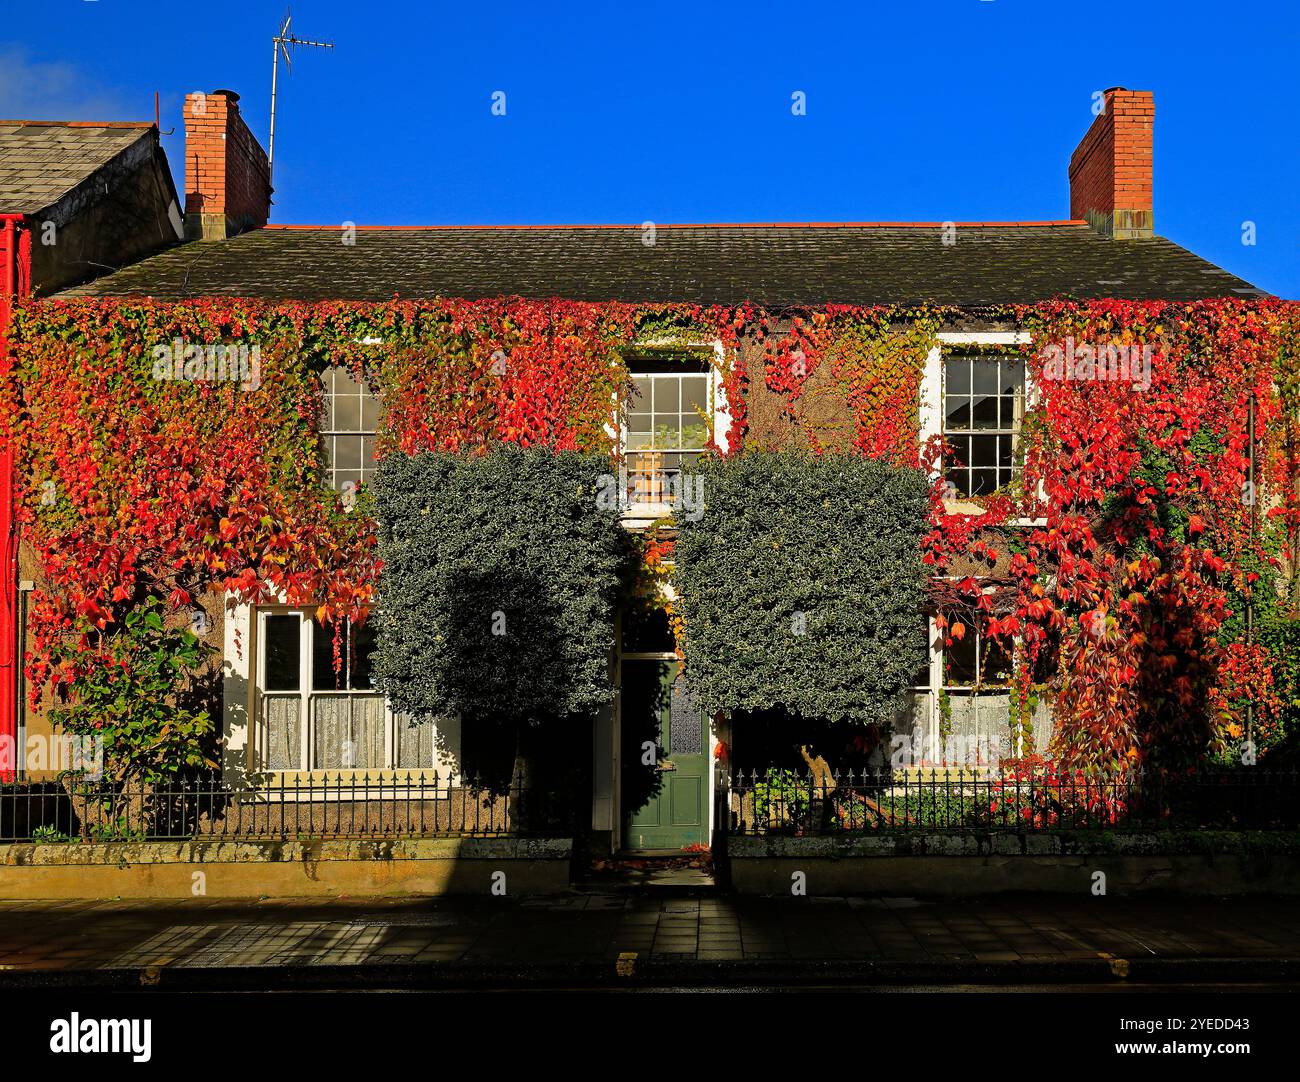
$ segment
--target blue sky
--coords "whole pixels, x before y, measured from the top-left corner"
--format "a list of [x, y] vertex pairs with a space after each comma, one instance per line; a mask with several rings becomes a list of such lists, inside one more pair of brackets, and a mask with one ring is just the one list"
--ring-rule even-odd
[[[281, 86], [273, 222], [363, 224], [774, 221], [1040, 220], [1068, 217], [1067, 158], [1090, 122], [1093, 91], [1116, 85], [1156, 92], [1155, 215], [1157, 231], [1271, 292], [1300, 298], [1300, 5], [1294, 0], [1165, 0], [927, 0], [844, 3], [457, 3], [297, 0], [295, 30], [337, 43], [332, 53], [300, 52]], [[163, 130], [179, 126], [184, 92], [234, 88], [255, 134], [266, 141], [272, 33], [285, 6], [281, 0], [202, 7], [224, 14], [196, 24], [174, 0], [7, 0], [0, 38], [0, 116], [65, 119], [152, 119], [154, 90], [161, 93]], [[164, 139], [175, 172], [184, 162], [180, 131]], [[791, 115], [793, 92], [806, 94], [807, 115]], [[491, 115], [492, 94], [506, 94], [506, 116]], [[1257, 244], [1241, 244], [1246, 221], [1255, 222]]]

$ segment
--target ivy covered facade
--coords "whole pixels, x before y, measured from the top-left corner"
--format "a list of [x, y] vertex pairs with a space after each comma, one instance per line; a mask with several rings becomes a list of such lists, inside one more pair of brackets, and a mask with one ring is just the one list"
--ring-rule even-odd
[[1300, 347], [1300, 306], [1270, 297], [1152, 234], [1139, 209], [1116, 207], [1051, 224], [755, 227], [621, 228], [371, 231], [265, 229], [188, 243], [72, 290], [13, 306], [0, 423], [12, 452], [25, 596], [23, 737], [58, 731], [106, 738], [109, 770], [160, 779], [218, 767], [230, 783], [253, 787], [290, 777], [388, 778], [435, 773], [458, 786], [563, 785], [583, 803], [577, 825], [599, 849], [676, 849], [709, 841], [730, 771], [801, 767], [877, 770], [1051, 768], [1110, 776], [1288, 757], [1300, 731]]

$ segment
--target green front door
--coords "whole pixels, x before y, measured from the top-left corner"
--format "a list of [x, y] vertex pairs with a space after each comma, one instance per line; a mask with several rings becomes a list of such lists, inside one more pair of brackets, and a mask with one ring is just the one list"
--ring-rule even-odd
[[623, 659], [621, 687], [623, 848], [627, 850], [674, 849], [708, 842], [709, 818], [708, 795], [709, 785], [708, 724], [689, 692], [678, 660]]

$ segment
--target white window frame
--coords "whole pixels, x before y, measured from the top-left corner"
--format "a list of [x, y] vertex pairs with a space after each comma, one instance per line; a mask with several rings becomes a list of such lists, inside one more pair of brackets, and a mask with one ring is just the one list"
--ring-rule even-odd
[[[972, 331], [968, 332], [938, 332], [926, 358], [921, 385], [919, 411], [921, 444], [944, 433], [943, 356], [946, 351], [958, 352], [962, 346], [979, 345], [1022, 346], [1033, 341], [1032, 335], [1025, 331]], [[982, 514], [983, 508], [968, 498], [944, 499], [945, 511], [950, 514]], [[1031, 371], [1026, 367], [1024, 382], [1024, 404], [1021, 420], [1038, 404], [1038, 392]], [[1045, 519], [1016, 518], [1009, 524], [1019, 526], [1040, 526], [1045, 524]], [[930, 480], [937, 483], [943, 476], [943, 462], [939, 461], [931, 470]], [[1038, 496], [1041, 501], [1042, 493], [1040, 484]]]
[[[387, 699], [380, 692], [355, 689], [324, 690], [312, 688], [312, 646], [315, 627], [311, 609], [284, 605], [258, 606], [255, 611], [257, 646], [252, 683], [255, 690], [255, 764], [274, 774], [307, 774], [324, 772], [389, 770], [430, 771], [436, 769], [437, 753], [429, 766], [401, 767], [396, 765], [397, 743], [396, 725], [405, 718], [393, 710]], [[342, 767], [322, 767], [314, 764], [311, 755], [313, 739], [312, 704], [317, 696], [332, 697], [382, 698], [384, 705], [384, 740], [383, 763], [379, 765]], [[291, 615], [299, 617], [299, 688], [295, 691], [269, 691], [263, 686], [268, 638], [266, 631], [266, 617]], [[265, 704], [269, 698], [288, 698], [293, 696], [299, 700], [299, 754], [297, 767], [266, 768], [269, 736]]]
[[[714, 445], [726, 448], [731, 425], [731, 414], [724, 383], [725, 348], [719, 338], [707, 342], [649, 341], [636, 343], [636, 350], [660, 350], [703, 355], [711, 353], [713, 358], [703, 357], [707, 368], [702, 372], [682, 372], [681, 376], [700, 375], [707, 376], [708, 423]], [[631, 504], [622, 516], [624, 525], [630, 528], [643, 528], [654, 521], [671, 516], [674, 509], [669, 502], [640, 502]], [[628, 451], [626, 422], [624, 404], [616, 396], [614, 401], [615, 421], [607, 426], [606, 432], [615, 440], [616, 456], [620, 464], [619, 483], [625, 483], [626, 477], [622, 464]], [[635, 378], [635, 371], [629, 373]], [[664, 373], [673, 376], [677, 373]]]
[[[940, 630], [934, 616], [927, 619], [928, 636], [928, 686], [913, 685], [910, 689], [911, 694], [923, 694], [927, 696], [929, 729], [934, 743], [919, 748], [919, 754], [923, 758], [937, 751], [940, 756], [931, 756], [937, 762], [946, 749], [938, 747], [941, 716], [940, 697], [946, 693], [950, 700], [955, 696], [965, 696], [975, 700], [978, 730], [978, 702], [981, 697], [1004, 693], [1010, 695], [1014, 704], [1014, 677], [1007, 683], [954, 684], [949, 681], [946, 671], [947, 651], [945, 636]], [[968, 629], [967, 634], [976, 634], [977, 675], [982, 642], [985, 636], [977, 626]], [[1012, 640], [1013, 663], [1021, 647], [1021, 640], [1017, 637]], [[1013, 754], [1023, 754], [1024, 748], [1013, 749]], [[984, 593], [992, 588], [985, 587]]]
[[[968, 354], [956, 347], [943, 354], [943, 406], [941, 412], [942, 433], [946, 442], [965, 438], [970, 441], [967, 453], [959, 469], [965, 472], [967, 483], [972, 482], [976, 470], [992, 470], [996, 482], [991, 492], [969, 493], [959, 498], [975, 498], [992, 495], [1013, 482], [1021, 474], [1015, 459], [1020, 446], [1025, 410], [1024, 365], [1017, 360]], [[1021, 378], [1015, 413], [1009, 425], [1003, 425], [1001, 415], [1003, 394], [994, 394], [999, 424], [993, 428], [976, 428], [974, 414], [974, 365], [981, 362], [996, 364], [999, 376], [1005, 364], [1010, 372], [1019, 364]], [[958, 361], [970, 364], [971, 390], [964, 395], [952, 395], [967, 400], [969, 413], [967, 428], [961, 429], [949, 426], [949, 398], [948, 377], [952, 363]], [[977, 438], [992, 439], [996, 450], [994, 463], [990, 466], [974, 464], [974, 442]], [[1000, 456], [1002, 438], [1009, 438], [1011, 451], [1009, 465], [1003, 467]], [[945, 478], [953, 477], [945, 464]]]
[[[378, 429], [378, 417], [374, 429], [359, 428], [355, 430], [339, 429], [333, 426], [334, 399], [339, 397], [326, 382], [336, 371], [346, 374], [349, 379], [353, 378], [351, 370], [342, 365], [331, 365], [321, 373], [322, 418], [324, 422], [319, 432], [324, 448], [326, 460], [325, 472], [327, 486], [337, 492], [346, 492], [345, 486], [348, 482], [338, 483], [339, 472], [358, 472], [363, 475], [356, 484], [366, 483], [364, 474], [368, 473], [373, 476], [377, 464], [372, 457], [368, 466], [364, 454], [364, 441], [366, 437], [376, 440]], [[362, 463], [359, 471], [341, 470], [337, 464], [334, 439], [341, 436], [354, 436], [362, 439]], [[360, 382], [361, 392], [358, 396], [363, 404], [357, 421], [361, 425], [364, 420], [364, 401], [367, 396], [374, 400], [378, 409], [380, 398], [369, 386], [363, 378]]]

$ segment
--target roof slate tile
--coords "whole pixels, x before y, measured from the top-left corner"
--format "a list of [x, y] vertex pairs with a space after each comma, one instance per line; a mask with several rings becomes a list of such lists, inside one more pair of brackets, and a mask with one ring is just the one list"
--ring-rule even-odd
[[45, 209], [146, 134], [151, 126], [146, 124], [113, 124], [97, 125], [30, 121], [26, 122], [0, 121], [0, 213], [36, 214]]
[[939, 226], [838, 225], [778, 226], [659, 226], [652, 247], [643, 243], [642, 226], [360, 228], [349, 246], [338, 227], [266, 228], [223, 241], [183, 244], [63, 294], [69, 296], [146, 295], [166, 300], [214, 296], [307, 300], [371, 300], [512, 295], [596, 301], [731, 303], [749, 301], [772, 307], [834, 303], [875, 304], [939, 304], [971, 307], [1040, 301], [1054, 297], [1188, 300], [1214, 296], [1266, 294], [1162, 237], [1114, 242], [1081, 223], [958, 226], [955, 244], [945, 245]]

